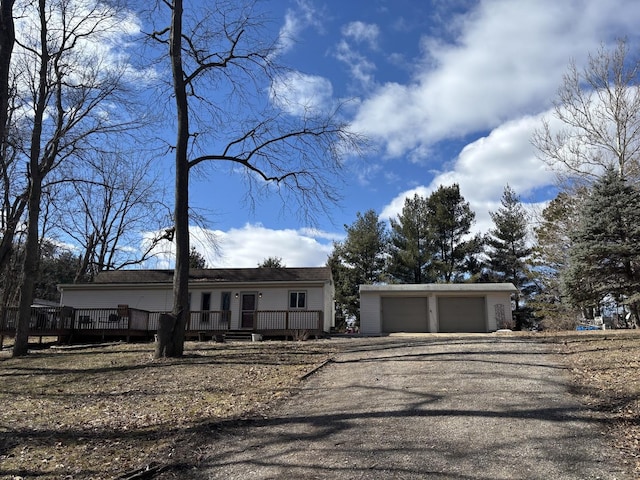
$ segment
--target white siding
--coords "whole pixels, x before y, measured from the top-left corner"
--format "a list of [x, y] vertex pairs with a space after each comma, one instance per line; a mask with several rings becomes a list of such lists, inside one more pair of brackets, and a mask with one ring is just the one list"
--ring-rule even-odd
[[322, 311], [323, 310], [324, 331], [329, 332], [332, 327], [335, 327], [335, 305], [334, 301], [335, 295], [335, 290], [333, 280], [331, 283], [325, 285], [323, 290], [324, 300]]
[[505, 321], [510, 322], [512, 318], [510, 291], [491, 291], [497, 287], [489, 285], [486, 291], [482, 291], [483, 284], [435, 285], [426, 284], [422, 285], [404, 285], [382, 286], [370, 287], [360, 292], [360, 331], [364, 334], [376, 335], [382, 333], [381, 302], [381, 297], [416, 297], [419, 292], [428, 299], [428, 332], [438, 332], [438, 296], [480, 297], [485, 298], [485, 310], [482, 315], [486, 317], [486, 330], [490, 332], [500, 328], [497, 320], [503, 316]]
[[[210, 311], [221, 310], [221, 292], [231, 292], [231, 329], [240, 329], [240, 298], [235, 295], [244, 292], [257, 293], [257, 310], [265, 310], [282, 311], [289, 310], [289, 292], [294, 291], [306, 291], [306, 311], [323, 311], [324, 330], [328, 332], [333, 323], [333, 299], [332, 286], [328, 283], [323, 286], [306, 284], [281, 286], [242, 285], [198, 285], [190, 288], [191, 301], [190, 310], [197, 311], [201, 310], [202, 293], [211, 293]], [[61, 304], [78, 308], [115, 308], [120, 304], [126, 304], [132, 308], [154, 312], [164, 312], [172, 310], [172, 288], [166, 285], [156, 287], [138, 288], [130, 286], [119, 288], [106, 285], [98, 287], [94, 284], [86, 288], [76, 285], [62, 291]]]
[[125, 304], [132, 308], [151, 311], [169, 311], [172, 307], [172, 300], [171, 289], [135, 289], [130, 287], [125, 289], [85, 290], [64, 290], [61, 300], [62, 305], [72, 306], [76, 308], [114, 308], [121, 304]]
[[500, 328], [503, 328], [503, 325], [498, 325], [503, 321], [510, 325], [512, 321], [511, 298], [509, 294], [492, 294], [486, 296], [488, 327], [489, 331], [494, 331]]
[[361, 292], [360, 299], [360, 333], [365, 334], [376, 335], [381, 333], [381, 298], [380, 294], [376, 293]]

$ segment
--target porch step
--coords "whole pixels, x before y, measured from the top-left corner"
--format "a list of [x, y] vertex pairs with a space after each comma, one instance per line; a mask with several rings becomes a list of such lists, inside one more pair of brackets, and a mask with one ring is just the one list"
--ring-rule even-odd
[[249, 331], [239, 330], [231, 330], [224, 333], [224, 337], [227, 341], [231, 340], [236, 341], [252, 341], [252, 336], [253, 332]]

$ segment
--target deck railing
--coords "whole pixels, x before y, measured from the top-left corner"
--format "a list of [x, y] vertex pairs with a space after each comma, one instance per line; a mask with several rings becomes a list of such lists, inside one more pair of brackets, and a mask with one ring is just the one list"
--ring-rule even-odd
[[313, 310], [294, 310], [292, 311], [257, 311], [256, 314], [255, 330], [261, 331], [278, 330], [322, 330], [322, 312]]
[[[32, 307], [30, 328], [30, 334], [35, 335], [79, 331], [87, 333], [113, 331], [128, 331], [156, 333], [161, 312], [151, 312], [130, 308], [86, 308], [54, 307]], [[297, 330], [323, 331], [323, 312], [315, 310], [261, 310], [254, 313], [252, 325], [242, 330], [257, 332], [271, 332]], [[224, 332], [231, 329], [232, 311], [191, 311], [186, 327], [186, 332]], [[11, 335], [15, 330], [19, 309], [10, 307], [0, 311], [0, 334]]]

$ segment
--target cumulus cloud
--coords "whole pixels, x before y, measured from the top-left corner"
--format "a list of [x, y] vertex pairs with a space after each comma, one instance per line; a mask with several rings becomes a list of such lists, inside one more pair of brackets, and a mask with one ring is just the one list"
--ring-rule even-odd
[[[341, 235], [316, 229], [304, 228], [299, 230], [289, 229], [271, 229], [259, 224], [246, 223], [242, 228], [233, 228], [227, 231], [215, 230], [206, 230], [194, 227], [190, 228], [191, 244], [205, 259], [209, 268], [254, 268], [265, 259], [271, 257], [281, 257], [286, 267], [312, 267], [325, 265], [328, 257], [333, 249], [333, 241], [341, 239]], [[149, 268], [173, 268], [175, 253], [172, 242], [163, 242], [156, 250], [154, 259], [148, 262]]]
[[[104, 75], [115, 74], [122, 75], [122, 79], [132, 85], [147, 85], [159, 78], [154, 67], [138, 68], [132, 63], [129, 55], [133, 39], [142, 31], [141, 20], [133, 11], [122, 8], [117, 9], [111, 5], [93, 0], [74, 0], [65, 3], [64, 17], [59, 8], [53, 6], [47, 13], [48, 34], [51, 45], [60, 45], [63, 40], [63, 31], [67, 48], [73, 44], [73, 49], [66, 51], [66, 61], [73, 63], [74, 68], [66, 69], [66, 82], [81, 84], [86, 82], [85, 76], [93, 76], [97, 65], [100, 73]], [[16, 38], [18, 43], [14, 51], [14, 57], [31, 56], [30, 50], [23, 49], [22, 45], [34, 46], [39, 44], [40, 19], [37, 8], [27, 5], [15, 19]], [[29, 84], [23, 86], [19, 80], [17, 88], [30, 90]]]
[[455, 43], [445, 43], [427, 36], [422, 40], [423, 56], [410, 83], [404, 84], [390, 82], [379, 86], [375, 92], [363, 101], [353, 123], [354, 130], [362, 132], [379, 141], [389, 157], [409, 156], [412, 152], [429, 151], [425, 147], [449, 138], [458, 138], [471, 133], [490, 130], [523, 114], [535, 114], [548, 107], [570, 59], [584, 60], [587, 54], [597, 50], [602, 39], [611, 39], [615, 31], [633, 31], [633, 24], [640, 15], [640, 4], [627, 0], [614, 0], [614, 5], [585, 1], [566, 2], [527, 0], [516, 2], [504, 0], [482, 3], [456, 22], [460, 32]]
[[270, 91], [270, 99], [273, 104], [292, 115], [299, 116], [304, 116], [309, 113], [316, 113], [331, 108], [332, 104], [333, 90], [331, 82], [324, 77], [304, 74], [300, 72], [289, 72], [289, 73], [273, 82]]
[[283, 263], [289, 267], [316, 266], [325, 265], [328, 256], [332, 250], [332, 242], [327, 242], [325, 233], [320, 236], [319, 232], [305, 230], [301, 231], [290, 229], [276, 230], [265, 227], [259, 224], [246, 224], [243, 228], [230, 230], [225, 232], [216, 232], [219, 239], [220, 257], [213, 265], [223, 267], [255, 267], [267, 257], [279, 257], [283, 259]]
[[519, 195], [524, 204], [528, 204], [533, 208], [539, 208], [538, 202], [528, 202], [539, 189], [544, 189], [554, 182], [554, 175], [538, 157], [530, 141], [534, 129], [540, 127], [540, 116], [529, 116], [503, 124], [487, 136], [480, 138], [464, 148], [449, 170], [438, 172], [429, 185], [420, 185], [399, 194], [386, 205], [381, 213], [381, 218], [386, 219], [394, 217], [401, 212], [405, 198], [418, 194], [426, 198], [441, 185], [449, 186], [455, 183], [459, 184], [461, 193], [476, 214], [475, 232], [485, 232], [493, 226], [488, 212], [497, 210], [500, 206], [500, 199], [507, 184]]

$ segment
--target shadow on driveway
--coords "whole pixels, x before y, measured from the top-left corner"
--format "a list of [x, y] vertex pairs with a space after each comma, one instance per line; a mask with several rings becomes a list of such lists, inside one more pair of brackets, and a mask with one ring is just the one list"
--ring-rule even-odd
[[211, 426], [211, 442], [202, 446], [203, 460], [198, 471], [191, 472], [189, 478], [266, 479], [615, 479], [628, 478], [614, 452], [609, 450], [602, 435], [601, 419], [580, 407], [578, 400], [569, 393], [569, 374], [556, 364], [544, 344], [505, 337], [486, 336], [446, 341], [425, 341], [420, 339], [396, 341], [354, 340], [354, 345], [306, 381], [298, 393], [278, 407], [270, 417]]

